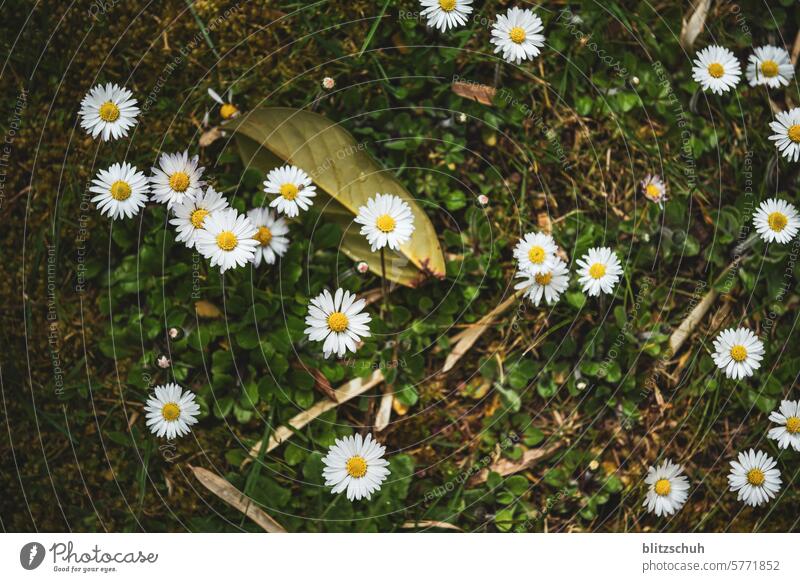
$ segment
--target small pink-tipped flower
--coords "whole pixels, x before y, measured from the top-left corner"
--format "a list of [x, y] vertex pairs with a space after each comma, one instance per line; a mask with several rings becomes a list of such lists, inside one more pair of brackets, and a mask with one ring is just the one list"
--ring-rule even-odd
[[325, 77], [322, 81], [322, 87], [327, 90], [332, 90], [335, 86], [335, 81], [333, 78], [329, 77]]
[[158, 358], [157, 363], [160, 368], [165, 369], [169, 367], [171, 363], [169, 358], [168, 358], [164, 355], [162, 355]]
[[478, 201], [481, 206], [486, 206], [489, 202], [489, 198], [485, 195], [482, 194], [478, 196]]
[[177, 338], [179, 334], [179, 330], [178, 329], [173, 327], [174, 328], [170, 328], [168, 333], [170, 338], [173, 339]]
[[357, 264], [356, 268], [359, 273], [364, 274], [368, 272], [369, 271], [369, 267], [367, 263], [363, 261], [362, 261]]

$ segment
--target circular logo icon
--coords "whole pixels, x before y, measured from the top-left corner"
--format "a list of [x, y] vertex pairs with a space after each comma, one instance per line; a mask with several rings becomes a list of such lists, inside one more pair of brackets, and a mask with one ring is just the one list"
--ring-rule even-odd
[[40, 566], [45, 557], [45, 549], [43, 545], [37, 542], [30, 542], [23, 546], [20, 552], [20, 562], [23, 568], [27, 570], [33, 570]]

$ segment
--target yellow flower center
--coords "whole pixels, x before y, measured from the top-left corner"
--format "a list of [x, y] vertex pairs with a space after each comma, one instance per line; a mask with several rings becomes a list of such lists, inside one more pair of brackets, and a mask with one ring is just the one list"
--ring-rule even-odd
[[296, 185], [289, 183], [284, 183], [280, 188], [280, 192], [282, 197], [287, 200], [291, 201], [295, 199], [299, 191]]
[[788, 221], [788, 217], [784, 214], [780, 212], [776, 211], [769, 214], [768, 219], [768, 224], [771, 230], [777, 232], [781, 232], [787, 225]]
[[645, 191], [646, 196], [651, 199], [655, 200], [659, 199], [661, 195], [661, 191], [659, 187], [654, 184], [648, 184]]
[[267, 246], [270, 242], [272, 238], [272, 234], [269, 228], [265, 226], [260, 226], [256, 234], [254, 235], [254, 239], [258, 241], [262, 246]]
[[330, 314], [327, 319], [327, 323], [330, 330], [334, 332], [340, 333], [345, 331], [348, 327], [349, 321], [347, 317], [344, 313], [336, 311]]
[[361, 478], [367, 473], [367, 464], [364, 458], [360, 456], [353, 456], [346, 462], [346, 470], [349, 475], [354, 478]]
[[194, 228], [199, 229], [203, 228], [205, 218], [210, 213], [205, 209], [197, 209], [191, 213], [190, 217], [190, 221]]
[[236, 248], [238, 244], [238, 240], [236, 236], [233, 232], [229, 231], [223, 231], [217, 235], [216, 240], [218, 247], [223, 250], [227, 251], [231, 251]]
[[775, 61], [769, 60], [764, 60], [761, 65], [761, 73], [766, 77], [771, 78], [777, 76], [779, 70], [778, 65]]
[[439, 5], [442, 10], [446, 12], [450, 12], [454, 10], [456, 6], [456, 0], [439, 0]]
[[788, 433], [794, 434], [800, 432], [800, 418], [794, 416], [786, 418], [786, 429]]
[[113, 122], [117, 120], [120, 115], [120, 111], [117, 105], [111, 101], [107, 101], [101, 105], [99, 111], [99, 115], [102, 120], [106, 122]]
[[130, 186], [126, 181], [118, 180], [111, 185], [110, 189], [110, 193], [113, 198], [118, 201], [123, 201], [127, 199], [131, 196], [132, 190]]
[[187, 190], [189, 186], [190, 182], [189, 176], [185, 172], [179, 171], [171, 175], [169, 179], [169, 185], [172, 190], [178, 192], [183, 192]]
[[524, 29], [520, 27], [515, 27], [510, 30], [509, 36], [511, 41], [517, 44], [521, 44], [526, 38], [526, 34]]
[[589, 271], [589, 275], [593, 278], [597, 280], [601, 278], [605, 275], [606, 271], [606, 266], [601, 263], [595, 263], [590, 267]]
[[175, 403], [168, 403], [163, 406], [162, 411], [162, 416], [164, 420], [169, 421], [174, 421], [178, 419], [180, 415], [180, 410], [179, 406]]
[[754, 486], [760, 486], [764, 483], [765, 479], [765, 475], [759, 468], [754, 468], [749, 470], [747, 474], [747, 482]]
[[531, 263], [536, 264], [540, 264], [544, 262], [545, 256], [545, 250], [540, 246], [534, 246], [530, 248], [528, 253], [528, 257]]
[[745, 360], [747, 356], [747, 351], [745, 347], [741, 345], [736, 345], [731, 348], [730, 353], [731, 358], [736, 361], [740, 362]]
[[376, 221], [376, 225], [379, 230], [385, 233], [391, 232], [395, 229], [396, 225], [396, 221], [392, 217], [387, 214], [385, 214], [378, 217]]
[[790, 126], [787, 133], [790, 140], [796, 143], [800, 142], [800, 124]]
[[711, 63], [708, 67], [708, 73], [714, 78], [719, 78], [723, 76], [725, 71], [723, 66], [719, 63]]
[[544, 273], [535, 275], [534, 280], [535, 278], [536, 283], [541, 286], [545, 286], [549, 284], [552, 280], [552, 272]]
[[229, 119], [233, 117], [238, 113], [238, 109], [234, 105], [229, 103], [224, 103], [220, 108], [220, 114], [223, 119]]
[[671, 490], [671, 485], [669, 479], [660, 479], [655, 483], [654, 490], [657, 495], [661, 496], [665, 496], [669, 494]]

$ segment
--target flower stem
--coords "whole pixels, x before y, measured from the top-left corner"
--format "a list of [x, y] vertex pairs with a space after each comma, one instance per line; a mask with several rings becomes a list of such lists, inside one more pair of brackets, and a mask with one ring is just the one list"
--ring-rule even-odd
[[383, 319], [388, 308], [388, 294], [386, 284], [385, 252], [384, 248], [380, 248], [381, 272], [382, 301], [381, 312], [381, 316]]

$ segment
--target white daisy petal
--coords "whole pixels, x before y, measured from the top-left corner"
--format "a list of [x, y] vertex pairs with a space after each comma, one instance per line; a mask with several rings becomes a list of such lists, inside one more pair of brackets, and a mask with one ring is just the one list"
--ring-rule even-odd
[[668, 459], [658, 467], [649, 467], [645, 482], [649, 487], [643, 506], [647, 507], [648, 511], [660, 516], [672, 515], [684, 505], [688, 497], [689, 483], [688, 478], [682, 475], [683, 471], [682, 467]]
[[544, 45], [545, 38], [542, 32], [543, 28], [542, 19], [531, 10], [514, 7], [508, 10], [505, 15], [498, 15], [497, 20], [493, 25], [491, 43], [495, 45], [494, 53], [502, 52], [503, 59], [512, 63], [519, 64], [524, 60], [538, 56]]
[[193, 200], [186, 199], [174, 208], [175, 217], [169, 221], [177, 230], [176, 240], [185, 243], [188, 248], [194, 248], [198, 231], [203, 229], [205, 221], [208, 216], [228, 208], [228, 201], [210, 186], [205, 191]]
[[184, 391], [178, 384], [168, 384], [163, 386], [157, 386], [154, 390], [154, 395], [149, 398], [145, 404], [146, 424], [157, 437], [166, 437], [170, 440], [176, 436], [183, 436], [191, 432], [190, 426], [196, 423], [200, 411], [199, 406], [194, 402], [195, 394], [188, 390]]
[[199, 159], [197, 155], [190, 159], [187, 151], [177, 154], [171, 154], [163, 153], [159, 159], [159, 167], [152, 168], [151, 181], [154, 201], [166, 204], [169, 209], [173, 209], [174, 206], [193, 201], [202, 195], [202, 189], [205, 183], [202, 179], [204, 168], [199, 167]]
[[108, 83], [104, 86], [98, 85], [92, 88], [82, 101], [79, 113], [81, 117], [81, 127], [94, 138], [100, 136], [103, 141], [127, 136], [129, 129], [137, 123], [136, 118], [140, 111], [136, 105], [137, 101], [132, 98], [132, 93], [126, 89], [115, 84]]
[[96, 203], [101, 213], [115, 220], [121, 218], [129, 218], [138, 214], [148, 200], [148, 194], [150, 186], [146, 176], [135, 167], [127, 163], [115, 163], [106, 170], [100, 170], [88, 190], [96, 195], [90, 200]]
[[346, 496], [350, 500], [370, 499], [372, 494], [379, 491], [382, 483], [390, 473], [387, 467], [387, 461], [382, 458], [385, 449], [380, 447], [376, 456], [375, 442], [370, 434], [364, 439], [359, 435], [345, 437], [341, 439], [337, 439], [322, 461], [325, 466], [322, 473], [326, 486], [331, 486], [333, 495], [346, 491]]
[[472, 13], [473, 9], [471, 5], [473, 0], [420, 0], [420, 4], [423, 9], [420, 14], [427, 17], [428, 26], [436, 28], [443, 32], [449, 29], [466, 24], [468, 15]]
[[623, 272], [621, 264], [616, 254], [609, 247], [597, 247], [590, 249], [582, 258], [577, 261], [579, 280], [585, 293], [591, 296], [597, 296], [601, 293], [611, 294]]
[[648, 174], [640, 185], [642, 193], [648, 201], [658, 204], [662, 209], [667, 199], [667, 190], [666, 185], [660, 176]]
[[306, 210], [313, 205], [313, 199], [316, 195], [316, 187], [311, 184], [311, 178], [302, 170], [294, 166], [288, 165], [271, 170], [263, 183], [265, 193], [279, 195], [270, 203], [270, 207], [275, 208], [279, 214], [284, 214], [290, 218], [298, 216], [301, 210]]
[[781, 486], [780, 471], [775, 468], [776, 462], [764, 452], [755, 452], [752, 448], [750, 451], [738, 453], [738, 461], [731, 461], [731, 470], [728, 478], [731, 491], [738, 492], [738, 500], [743, 501], [746, 505], [757, 506], [767, 502], [775, 497]]
[[356, 352], [358, 342], [364, 337], [369, 337], [370, 333], [367, 325], [371, 320], [369, 313], [361, 313], [366, 303], [362, 300], [355, 301], [355, 295], [340, 288], [336, 290], [333, 298], [327, 289], [315, 298], [311, 299], [308, 314], [305, 320], [307, 327], [305, 333], [311, 341], [323, 341], [323, 356], [327, 358], [334, 353], [340, 358], [348, 351]]
[[368, 200], [366, 205], [361, 206], [355, 219], [356, 223], [361, 224], [360, 234], [365, 236], [370, 245], [373, 252], [387, 246], [392, 250], [397, 250], [409, 241], [414, 230], [414, 217], [409, 205], [398, 196], [379, 193]]
[[795, 207], [786, 201], [778, 199], [768, 199], [760, 204], [758, 209], [753, 216], [753, 222], [757, 231], [765, 242], [776, 242], [782, 244], [787, 244], [795, 237], [800, 229], [800, 218]]
[[736, 380], [753, 375], [754, 371], [760, 367], [764, 351], [763, 344], [751, 330], [745, 328], [731, 329], [722, 331], [713, 342], [715, 351], [711, 356], [718, 368], [724, 370], [727, 377]]
[[569, 287], [569, 271], [567, 265], [562, 260], [555, 258], [549, 265], [548, 270], [533, 275], [530, 271], [520, 270], [516, 276], [523, 279], [519, 284], [515, 285], [515, 289], [520, 290], [524, 289], [524, 295], [538, 307], [544, 297], [546, 304], [553, 304], [557, 302], [563, 292]]
[[203, 228], [196, 231], [195, 245], [198, 251], [210, 261], [211, 266], [219, 266], [221, 273], [231, 268], [244, 266], [254, 259], [255, 252], [260, 243], [254, 237], [258, 231], [246, 216], [240, 214], [234, 209], [224, 209], [205, 216]]
[[694, 61], [693, 72], [693, 79], [699, 83], [704, 91], [710, 91], [716, 94], [721, 94], [729, 91], [737, 85], [741, 76], [741, 64], [730, 49], [718, 46], [710, 46], [699, 51]]
[[783, 86], [788, 86], [795, 73], [789, 53], [783, 48], [767, 45], [754, 49], [754, 54], [749, 56], [746, 72], [746, 77], [751, 86], [764, 85], [770, 88], [779, 88]]
[[533, 276], [551, 272], [555, 261], [558, 248], [552, 236], [544, 233], [527, 233], [523, 237], [517, 244], [514, 249], [513, 254], [518, 262], [519, 271]]
[[270, 210], [263, 208], [249, 210], [247, 216], [257, 231], [253, 238], [260, 244], [256, 247], [253, 262], [257, 268], [263, 260], [266, 265], [274, 264], [277, 258], [282, 256], [287, 252], [289, 245], [289, 239], [285, 236], [289, 230], [287, 223], [283, 218], [277, 218]]

